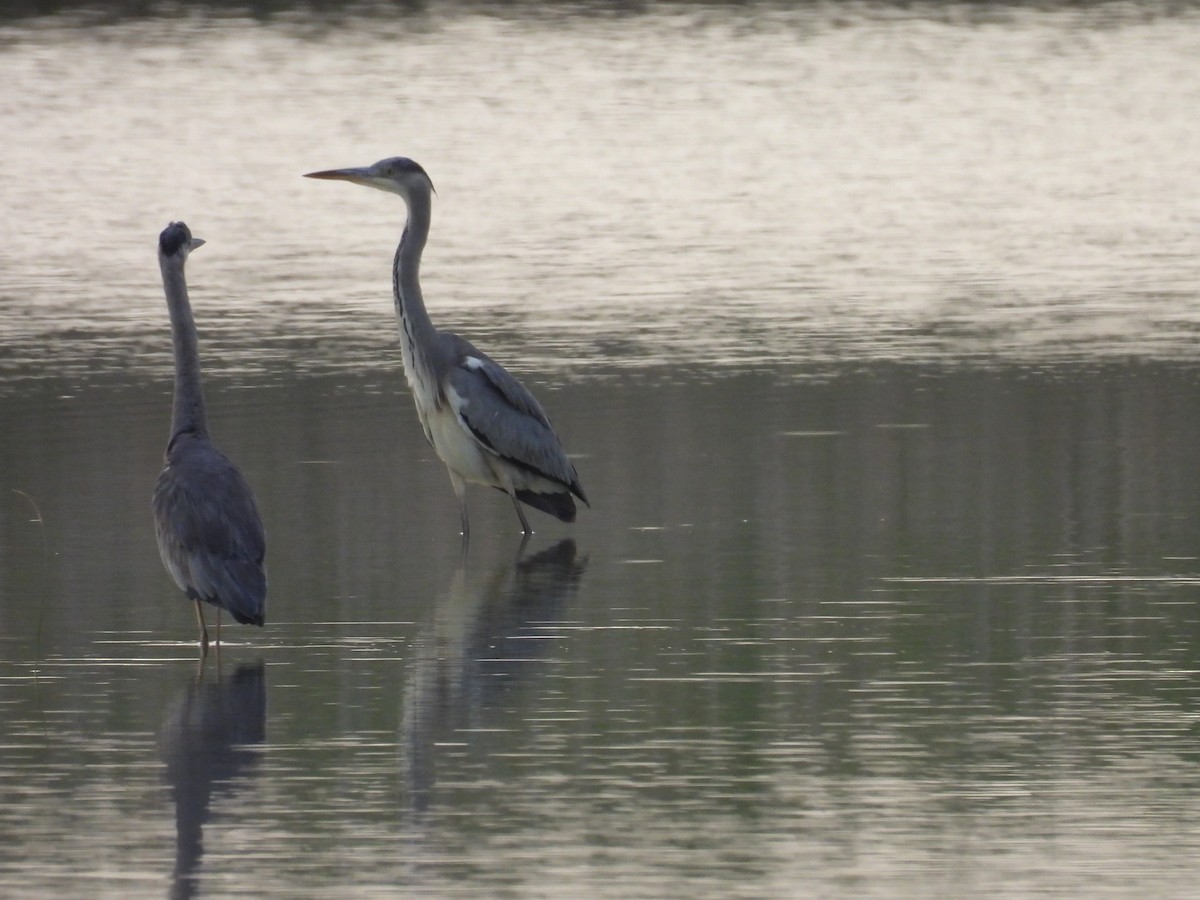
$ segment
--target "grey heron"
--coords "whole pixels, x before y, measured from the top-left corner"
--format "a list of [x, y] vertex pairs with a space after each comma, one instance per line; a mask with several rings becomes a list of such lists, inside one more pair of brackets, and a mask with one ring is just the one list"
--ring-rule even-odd
[[173, 222], [160, 234], [158, 254], [172, 330], [175, 364], [172, 423], [163, 466], [153, 493], [153, 509], [157, 541], [163, 564], [181, 590], [195, 603], [202, 647], [206, 652], [209, 641], [201, 601], [217, 606], [217, 644], [220, 640], [220, 610], [226, 609], [238, 623], [263, 625], [267, 581], [264, 568], [265, 542], [263, 525], [251, 490], [238, 468], [211, 442], [201, 381], [197, 333], [188, 296], [184, 270], [189, 253], [206, 242], [193, 236], [185, 223]]
[[575, 469], [539, 402], [513, 375], [462, 337], [435, 329], [426, 311], [419, 280], [419, 266], [430, 228], [433, 185], [425, 170], [410, 158], [386, 158], [366, 167], [309, 172], [305, 177], [347, 181], [400, 195], [407, 207], [407, 221], [393, 262], [393, 292], [400, 333], [403, 367], [426, 438], [447, 468], [460, 508], [463, 540], [470, 535], [464, 485], [469, 482], [496, 488], [510, 495], [526, 536], [531, 533], [521, 502], [570, 523], [577, 516], [573, 496], [588, 504]]

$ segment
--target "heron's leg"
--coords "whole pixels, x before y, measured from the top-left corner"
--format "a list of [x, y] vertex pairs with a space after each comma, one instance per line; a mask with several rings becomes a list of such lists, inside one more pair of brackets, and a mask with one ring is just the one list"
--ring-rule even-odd
[[527, 537], [532, 534], [532, 530], [529, 525], [519, 502], [514, 492], [509, 494], [511, 498], [521, 523], [524, 535]]
[[465, 483], [462, 478], [452, 471], [450, 471], [450, 476], [454, 492], [459, 502], [460, 508], [462, 535], [463, 543], [466, 544], [469, 539], [469, 528], [467, 507], [465, 493]]
[[216, 624], [216, 644], [219, 651], [221, 641], [221, 608], [217, 607]]
[[209, 639], [202, 611], [201, 602], [198, 598], [194, 600], [197, 619], [200, 629], [200, 640], [203, 653], [207, 653], [209, 643]]
[[200, 653], [209, 653], [209, 630], [204, 627], [204, 611], [200, 606], [200, 601], [196, 600], [196, 619], [200, 624]]

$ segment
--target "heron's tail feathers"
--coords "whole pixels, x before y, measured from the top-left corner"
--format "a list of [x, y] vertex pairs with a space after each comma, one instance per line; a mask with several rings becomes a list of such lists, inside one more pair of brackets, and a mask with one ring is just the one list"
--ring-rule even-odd
[[225, 579], [218, 594], [219, 604], [225, 608], [238, 623], [263, 626], [265, 621], [265, 603], [267, 584], [266, 574], [262, 566], [249, 561], [237, 561], [228, 563], [225, 569]]
[[516, 495], [517, 499], [526, 504], [541, 511], [554, 516], [564, 522], [573, 522], [576, 517], [576, 508], [575, 503], [570, 493], [566, 491], [555, 493], [539, 493], [529, 490], [517, 490]]

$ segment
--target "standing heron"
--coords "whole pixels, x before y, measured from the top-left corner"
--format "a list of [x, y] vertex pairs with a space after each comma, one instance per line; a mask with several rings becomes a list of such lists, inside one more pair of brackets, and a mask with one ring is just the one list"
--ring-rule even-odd
[[393, 293], [399, 326], [404, 369], [426, 437], [446, 466], [460, 506], [463, 541], [470, 535], [464, 485], [468, 482], [492, 486], [511, 496], [525, 535], [532, 533], [520, 504], [524, 503], [569, 523], [575, 520], [576, 508], [572, 495], [588, 503], [574, 467], [538, 401], [512, 374], [460, 336], [435, 329], [426, 311], [419, 280], [419, 266], [430, 228], [433, 185], [425, 170], [410, 158], [387, 158], [368, 167], [329, 170], [310, 173], [305, 177], [346, 181], [401, 195], [407, 207], [407, 221], [393, 262]]
[[194, 601], [203, 651], [210, 644], [200, 601], [217, 606], [217, 643], [220, 644], [220, 610], [226, 609], [238, 623], [263, 625], [267, 582], [264, 567], [265, 542], [263, 526], [250, 487], [234, 464], [210, 441], [200, 373], [197, 335], [183, 269], [190, 252], [206, 242], [193, 236], [184, 222], [173, 222], [160, 234], [158, 254], [172, 329], [175, 363], [174, 398], [171, 430], [163, 469], [154, 488], [153, 507], [158, 546], [163, 563], [178, 586]]

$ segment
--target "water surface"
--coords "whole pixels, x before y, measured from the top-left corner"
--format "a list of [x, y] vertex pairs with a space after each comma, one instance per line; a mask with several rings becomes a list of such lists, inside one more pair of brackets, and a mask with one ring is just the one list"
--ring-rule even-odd
[[[516, 14], [438, 6], [414, 16], [194, 15], [81, 26], [73, 15], [16, 21], [0, 29], [4, 124], [0, 282], [0, 892], [17, 896], [560, 896], [663, 897], [1191, 895], [1198, 878], [1200, 485], [1196, 152], [1200, 18], [1135, 4], [1081, 11], [1066, 7], [655, 8], [636, 15]], [[400, 372], [387, 269], [404, 214], [399, 199], [299, 175], [403, 152], [423, 162], [439, 189], [423, 279], [434, 321], [464, 333], [527, 380], [552, 415], [595, 505], [569, 527], [531, 512], [538, 533], [524, 546], [509, 501], [481, 488], [470, 493], [473, 542], [464, 556], [449, 479], [421, 435]], [[153, 242], [176, 217], [210, 242], [188, 262], [215, 436], [255, 486], [268, 530], [268, 627], [226, 627], [221, 655], [198, 661], [192, 613], [158, 563], [148, 505], [169, 423], [170, 355]]]

